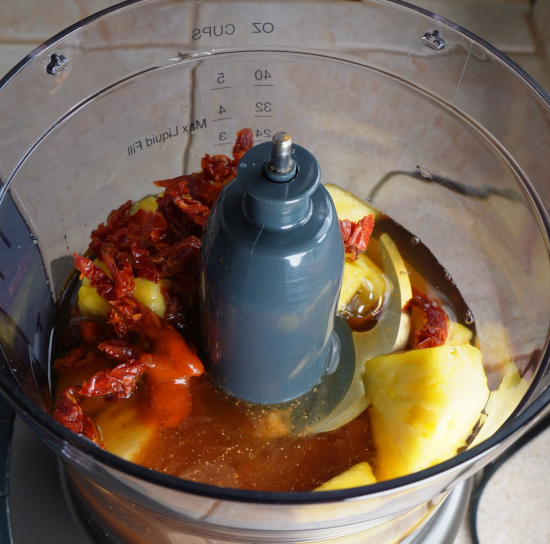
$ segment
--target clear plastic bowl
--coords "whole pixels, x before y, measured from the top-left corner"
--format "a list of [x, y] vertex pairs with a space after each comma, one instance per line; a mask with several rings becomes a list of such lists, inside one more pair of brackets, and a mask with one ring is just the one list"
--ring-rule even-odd
[[[540, 417], [548, 405], [548, 344], [550, 280], [548, 237], [550, 111], [548, 95], [525, 73], [495, 49], [456, 25], [402, 2], [329, 0], [260, 2], [142, 0], [126, 2], [83, 21], [40, 46], [0, 81], [0, 127], [0, 389], [25, 421], [61, 456], [83, 501], [105, 527], [125, 542], [237, 542], [301, 542], [335, 538], [334, 542], [395, 542], [420, 522], [451, 489], [487, 464], [518, 438]], [[213, 487], [167, 476], [121, 460], [62, 427], [50, 415], [49, 347], [57, 297], [72, 270], [72, 253], [85, 251], [91, 230], [122, 202], [151, 193], [151, 181], [197, 171], [203, 153], [229, 152], [236, 130], [252, 127], [257, 141], [266, 141], [276, 130], [285, 130], [319, 159], [324, 182], [335, 183], [367, 199], [415, 234], [446, 267], [473, 312], [490, 384], [497, 387], [503, 362], [513, 361], [530, 385], [518, 406], [507, 406], [507, 413], [514, 412], [493, 436], [441, 464], [414, 474], [366, 487], [319, 493], [266, 493]], [[437, 51], [421, 43], [423, 35], [439, 29], [446, 46]], [[67, 58], [56, 76], [50, 73], [53, 54]]]

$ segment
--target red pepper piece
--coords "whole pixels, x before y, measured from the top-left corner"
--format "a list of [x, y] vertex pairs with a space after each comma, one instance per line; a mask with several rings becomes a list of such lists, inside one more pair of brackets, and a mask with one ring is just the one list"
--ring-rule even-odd
[[78, 331], [80, 339], [85, 343], [89, 343], [88, 344], [97, 342], [101, 334], [101, 329], [98, 323], [94, 321], [85, 319], [79, 321], [78, 326]]
[[113, 303], [108, 314], [108, 323], [112, 325], [120, 339], [124, 339], [129, 332], [141, 333], [141, 327], [142, 312], [144, 307], [140, 304], [132, 297], [125, 297]]
[[202, 172], [206, 180], [222, 184], [225, 184], [236, 177], [237, 169], [237, 164], [230, 158], [224, 155], [212, 155], [206, 154], [201, 160], [201, 164]]
[[210, 211], [209, 207], [190, 197], [176, 195], [174, 198], [174, 202], [178, 208], [193, 219], [196, 224], [202, 227], [207, 221]]
[[407, 304], [408, 306], [420, 308], [425, 314], [426, 320], [421, 329], [415, 332], [415, 336], [417, 340], [417, 345], [418, 349], [430, 348], [443, 345], [447, 339], [449, 323], [449, 320], [443, 309], [435, 302], [430, 300], [427, 296], [414, 290], [415, 295]]
[[346, 219], [340, 221], [340, 228], [345, 249], [346, 252], [352, 261], [356, 259], [359, 251], [364, 251], [367, 247], [371, 235], [374, 227], [374, 216], [372, 214], [363, 217], [359, 222], [353, 222]]
[[93, 420], [89, 415], [83, 414], [83, 427], [82, 434], [97, 444], [103, 449], [105, 449], [103, 445], [99, 441], [97, 430]]
[[[161, 278], [170, 277], [185, 271], [190, 271], [197, 281], [192, 283], [197, 283], [199, 276], [199, 258], [200, 254], [201, 240], [193, 235], [176, 243], [152, 256], [152, 260], [159, 272]], [[186, 283], [185, 288], [189, 287]]]
[[92, 261], [86, 257], [82, 257], [74, 253], [75, 267], [81, 272], [80, 279], [87, 278], [90, 282], [91, 286], [97, 290], [98, 294], [108, 301], [115, 300], [116, 298], [116, 293], [113, 280], [98, 266]]
[[104, 261], [111, 275], [114, 279], [115, 300], [118, 300], [123, 297], [132, 294], [135, 287], [133, 279], [133, 274], [132, 267], [129, 262], [128, 255], [122, 252], [117, 255], [116, 260], [111, 254], [104, 254]]
[[234, 162], [238, 163], [242, 157], [247, 151], [253, 147], [253, 133], [250, 128], [246, 128], [237, 132], [236, 142], [232, 150], [232, 153], [234, 158]]
[[200, 172], [197, 174], [192, 174], [185, 177], [189, 193], [192, 198], [195, 199], [211, 208], [217, 199], [223, 188], [224, 184], [215, 183], [209, 180], [205, 179], [203, 174]]
[[78, 392], [79, 396], [94, 397], [111, 396], [119, 400], [128, 398], [134, 391], [137, 385], [137, 378], [145, 372], [145, 365], [139, 361], [133, 360], [129, 360], [110, 370], [104, 370], [97, 373], [87, 382], [83, 384]]
[[79, 346], [71, 351], [67, 356], [58, 358], [54, 363], [53, 368], [58, 372], [66, 374], [74, 369], [85, 365], [97, 363], [99, 361], [103, 361], [107, 362], [107, 360], [101, 352], [88, 346]]
[[76, 433], [82, 433], [83, 429], [83, 412], [75, 397], [74, 388], [66, 388], [63, 392], [59, 400], [56, 405], [54, 415], [55, 419], [61, 423], [66, 427]]
[[160, 275], [151, 258], [150, 253], [145, 247], [137, 243], [132, 243], [131, 250], [134, 262], [134, 266], [136, 269], [138, 277], [144, 279], [157, 283], [160, 279]]
[[113, 279], [90, 259], [80, 256], [75, 253], [73, 256], [75, 260], [75, 266], [81, 273], [80, 278], [86, 277], [90, 281], [90, 285], [96, 289], [99, 295], [109, 302], [113, 302], [133, 292], [134, 286], [132, 268], [125, 253], [120, 253], [117, 257], [117, 261], [109, 254], [104, 255], [106, 265], [114, 279]]
[[83, 413], [82, 409], [78, 403], [76, 397], [76, 391], [77, 387], [65, 389], [55, 408], [54, 418], [70, 430], [78, 434], [82, 434], [104, 449], [104, 446], [99, 443], [96, 427], [91, 418]]
[[98, 345], [98, 349], [107, 354], [109, 358], [118, 361], [127, 361], [131, 359], [139, 360], [145, 352], [128, 342], [123, 340], [111, 340], [109, 341], [103, 342]]
[[133, 201], [129, 201], [117, 210], [111, 213], [106, 224], [101, 223], [92, 234], [92, 239], [89, 248], [96, 256], [103, 260], [106, 253], [117, 255], [120, 251], [129, 250], [132, 243], [138, 243], [151, 250], [167, 246], [168, 226], [164, 217], [159, 213], [141, 209], [132, 215], [128, 214]]

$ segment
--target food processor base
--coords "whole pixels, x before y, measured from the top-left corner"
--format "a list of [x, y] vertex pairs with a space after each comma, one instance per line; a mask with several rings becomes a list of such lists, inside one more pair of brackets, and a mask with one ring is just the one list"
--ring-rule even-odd
[[[5, 432], [0, 447], [0, 459], [5, 459], [5, 471], [8, 484], [6, 507], [1, 517], [0, 535], [2, 544], [30, 544], [39, 541], [43, 544], [124, 544], [118, 537], [106, 533], [92, 517], [78, 507], [63, 466], [55, 455], [19, 418], [15, 418], [10, 441], [9, 432]], [[465, 513], [470, 496], [472, 485], [469, 480], [454, 488], [428, 521], [402, 540], [400, 544], [449, 544], [454, 541]], [[221, 542], [190, 536], [190, 544], [221, 544]], [[353, 544], [359, 542], [360, 534], [355, 534], [348, 537]], [[347, 539], [336, 539], [337, 544], [345, 544]]]

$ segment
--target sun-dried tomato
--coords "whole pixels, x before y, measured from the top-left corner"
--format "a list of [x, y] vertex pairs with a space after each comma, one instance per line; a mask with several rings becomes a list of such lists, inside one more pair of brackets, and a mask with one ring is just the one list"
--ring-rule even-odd
[[224, 185], [220, 183], [215, 183], [209, 180], [205, 179], [201, 172], [198, 174], [192, 174], [186, 177], [186, 182], [190, 196], [195, 199], [211, 208], [219, 196]]
[[106, 272], [89, 259], [74, 253], [73, 255], [75, 262], [75, 268], [81, 272], [80, 279], [87, 278], [90, 282], [91, 286], [95, 288], [99, 295], [108, 301], [116, 299], [116, 293], [114, 289], [114, 281], [108, 276]]
[[203, 174], [206, 179], [217, 183], [224, 184], [236, 177], [237, 171], [237, 166], [232, 159], [224, 155], [212, 155], [206, 154], [201, 160], [201, 166]]
[[106, 223], [102, 223], [93, 231], [91, 236], [92, 240], [97, 239], [103, 241], [108, 241], [109, 237], [120, 228], [127, 226], [128, 217], [128, 213], [132, 205], [132, 201], [129, 200], [117, 209], [112, 211], [109, 215]]
[[53, 366], [56, 371], [60, 373], [67, 373], [77, 368], [85, 365], [94, 364], [100, 361], [105, 360], [105, 356], [101, 352], [90, 347], [90, 346], [83, 345], [73, 349], [68, 355], [56, 359]]
[[103, 445], [99, 442], [99, 438], [96, 427], [92, 418], [84, 413], [83, 417], [82, 434], [86, 437], [94, 442], [98, 445], [103, 449], [105, 449]]
[[209, 207], [192, 198], [178, 195], [174, 197], [174, 202], [178, 208], [191, 218], [198, 225], [202, 227], [207, 221], [210, 211]]
[[55, 419], [61, 423], [66, 427], [76, 433], [82, 433], [83, 427], [83, 414], [82, 409], [76, 400], [73, 388], [67, 388], [62, 394], [56, 405], [54, 415]]
[[[186, 210], [186, 206], [180, 206], [176, 203], [176, 199], [181, 202], [181, 195], [188, 196], [188, 189], [185, 181], [181, 180], [178, 185], [169, 189], [167, 188], [163, 195], [157, 198], [158, 210], [166, 220], [173, 239], [178, 240], [192, 235], [198, 237], [202, 236], [202, 221], [204, 215], [188, 213], [185, 211], [193, 211], [192, 209]], [[199, 221], [195, 221], [198, 215]], [[201, 212], [205, 214], [206, 210]]]
[[85, 343], [89, 344], [94, 343], [99, 339], [101, 333], [101, 329], [100, 324], [94, 321], [88, 319], [84, 319], [79, 321], [78, 326], [79, 338]]
[[131, 246], [131, 250], [136, 271], [138, 277], [144, 279], [157, 283], [160, 279], [160, 275], [150, 255], [150, 253], [143, 245], [134, 242]]
[[132, 267], [129, 262], [128, 255], [122, 252], [116, 256], [116, 262], [114, 257], [110, 254], [106, 255], [104, 261], [110, 273], [114, 280], [114, 301], [133, 293], [135, 287], [133, 279], [133, 274]]
[[193, 323], [192, 309], [194, 302], [193, 300], [186, 302], [182, 293], [178, 292], [171, 288], [167, 287], [161, 287], [161, 292], [165, 300], [166, 306], [166, 310], [164, 319], [181, 334], [189, 344], [189, 339], [197, 336], [198, 330], [192, 330], [193, 326], [199, 322]]
[[410, 307], [416, 307], [424, 312], [426, 320], [421, 329], [415, 332], [415, 336], [417, 340], [417, 345], [418, 349], [430, 348], [444, 345], [448, 334], [449, 320], [443, 309], [434, 301], [431, 301], [426, 295], [414, 290], [415, 296], [406, 304]]
[[360, 221], [355, 222], [345, 219], [340, 221], [340, 228], [344, 245], [345, 251], [348, 255], [348, 258], [352, 261], [356, 259], [359, 252], [366, 249], [374, 227], [374, 216], [372, 214], [363, 217]]
[[165, 247], [168, 243], [168, 224], [161, 213], [140, 209], [130, 216], [129, 212], [132, 202], [128, 201], [117, 210], [111, 213], [106, 224], [101, 224], [92, 234], [92, 239], [89, 248], [99, 259], [104, 260], [105, 254], [117, 255], [122, 251], [128, 251], [133, 243], [137, 243], [151, 250]]
[[77, 402], [75, 390], [77, 387], [65, 389], [56, 405], [54, 413], [54, 418], [70, 430], [78, 434], [82, 434], [103, 448], [103, 445], [99, 443], [96, 427], [91, 417], [84, 414], [81, 407]]
[[56, 405], [54, 413], [55, 419], [77, 434], [81, 434], [99, 444], [96, 428], [91, 417], [84, 414], [78, 402], [78, 397], [107, 397], [119, 400], [128, 398], [135, 390], [137, 383], [137, 378], [145, 371], [145, 364], [135, 360], [129, 360], [110, 370], [103, 370], [93, 375], [89, 381], [80, 386], [75, 386], [65, 389]]
[[238, 163], [242, 157], [247, 151], [253, 147], [253, 133], [251, 129], [246, 128], [237, 132], [236, 142], [232, 150], [232, 153], [234, 158], [234, 162]]
[[95, 288], [99, 295], [109, 302], [113, 302], [124, 296], [129, 295], [133, 292], [135, 286], [133, 280], [132, 268], [125, 253], [120, 253], [115, 260], [110, 253], [104, 256], [106, 265], [112, 277], [110, 276], [90, 259], [80, 256], [75, 253], [73, 256], [75, 260], [75, 266], [81, 273], [80, 278], [86, 277], [89, 281], [91, 286]]
[[143, 306], [134, 297], [124, 297], [112, 303], [107, 317], [109, 325], [112, 325], [120, 339], [126, 339], [129, 333], [135, 333], [139, 334], [141, 331], [141, 321], [143, 314]]
[[[157, 198], [157, 212], [140, 209], [130, 216], [131, 200], [109, 214], [108, 219], [94, 230], [89, 248], [94, 255], [105, 263], [108, 273], [89, 259], [75, 254], [75, 266], [103, 298], [109, 302], [108, 331], [102, 330], [94, 321], [82, 322], [77, 335], [85, 345], [57, 360], [55, 366], [61, 370], [101, 359], [118, 361], [118, 366], [98, 372], [81, 386], [75, 386], [64, 391], [55, 409], [55, 418], [72, 430], [98, 442], [96, 429], [91, 418], [83, 413], [78, 401], [78, 397], [103, 397], [121, 400], [129, 397], [135, 389], [138, 376], [145, 373], [146, 389], [152, 408], [164, 426], [178, 425], [189, 413], [191, 408], [190, 379], [203, 373], [204, 369], [195, 352], [193, 339], [198, 335], [197, 295], [199, 284], [199, 259], [202, 229], [224, 185], [235, 177], [239, 160], [254, 143], [251, 129], [238, 131], [232, 159], [223, 155], [205, 156], [201, 163], [201, 172], [156, 182], [165, 192]], [[170, 278], [181, 285], [189, 301], [181, 293], [162, 287], [167, 304], [167, 313], [164, 321], [133, 297], [134, 276], [156, 282], [163, 278]], [[171, 324], [188, 337], [187, 343]], [[139, 339], [139, 347], [131, 342]]]
[[109, 396], [120, 400], [128, 398], [134, 391], [137, 385], [137, 378], [145, 372], [145, 366], [142, 362], [134, 360], [129, 360], [123, 363], [110, 370], [103, 370], [93, 375], [88, 382], [84, 382], [77, 392], [78, 395], [86, 397], [98, 397]]
[[[192, 284], [198, 284], [199, 274], [199, 263], [201, 240], [193, 236], [189, 237], [176, 243], [172, 246], [151, 257], [159, 273], [161, 278], [167, 278], [184, 272], [189, 271], [196, 280]], [[188, 285], [183, 286], [188, 289]]]
[[138, 360], [144, 353], [141, 349], [124, 340], [112, 340], [103, 342], [98, 345], [98, 349], [106, 353], [109, 358], [118, 361], [127, 361], [131, 359], [135, 359]]

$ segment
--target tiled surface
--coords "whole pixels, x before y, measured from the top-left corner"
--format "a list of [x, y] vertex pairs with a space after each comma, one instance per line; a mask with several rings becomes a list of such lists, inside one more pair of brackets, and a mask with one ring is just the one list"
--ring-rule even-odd
[[[481, 544], [548, 544], [550, 540], [550, 518], [547, 506], [550, 502], [550, 430], [547, 430], [523, 448], [501, 467], [489, 482], [482, 496], [478, 512], [478, 534]], [[465, 521], [454, 544], [472, 544], [468, 525]]]
[[417, 0], [411, 3], [438, 14], [470, 31], [491, 44], [506, 54], [514, 53], [519, 54], [534, 54], [536, 50], [534, 37], [529, 27], [528, 17], [531, 6], [524, 4], [484, 3], [467, 2], [452, 0]]
[[[550, 502], [550, 430], [515, 455], [493, 479], [485, 492], [480, 508], [480, 535], [482, 544], [515, 544], [522, 542], [541, 544], [550, 542], [550, 519], [546, 507]], [[514, 0], [504, 3], [493, 0], [482, 2], [475, 0], [417, 0], [417, 4], [446, 18], [470, 30], [507, 54], [538, 81], [546, 90], [550, 90], [550, 71], [547, 58], [543, 55], [546, 47], [550, 52], [550, 36], [545, 36], [550, 10], [540, 4], [534, 8], [538, 19], [530, 19], [530, 4], [525, 0]], [[0, 25], [0, 77], [38, 45], [64, 28], [88, 15], [117, 3], [113, 0], [57, 0], [54, 10], [51, 4], [32, 0], [2, 0]], [[455, 544], [472, 544], [466, 522], [461, 529]]]
[[74, 23], [92, 14], [119, 3], [117, 0], [58, 0], [54, 2], [41, 2], [37, 0], [2, 0], [0, 24], [0, 43], [41, 43]]

